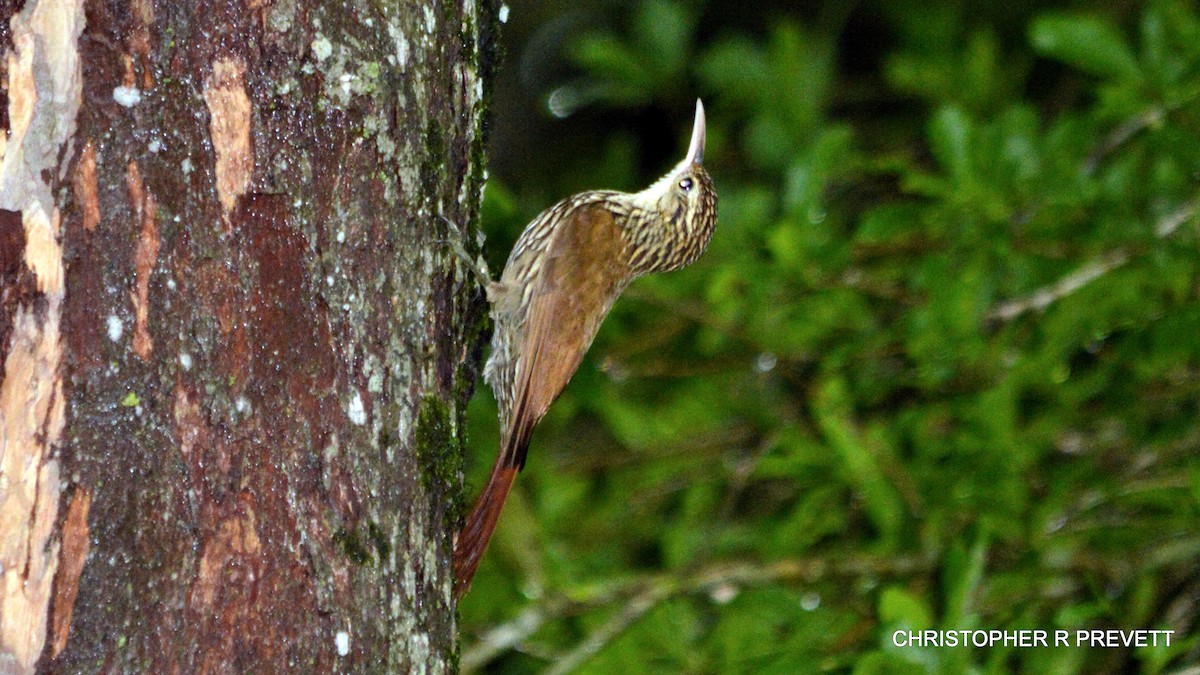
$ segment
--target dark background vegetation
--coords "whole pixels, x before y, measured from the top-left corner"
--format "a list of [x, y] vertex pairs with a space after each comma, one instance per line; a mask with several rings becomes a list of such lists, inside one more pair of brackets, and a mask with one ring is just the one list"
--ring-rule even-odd
[[[583, 672], [1036, 672], [1171, 671], [1200, 659], [1200, 458], [1200, 293], [1196, 213], [1200, 182], [1200, 11], [1195, 3], [873, 0], [851, 3], [741, 2], [509, 2], [505, 55], [495, 96], [484, 222], [490, 264], [499, 271], [516, 235], [537, 212], [570, 193], [596, 188], [641, 189], [677, 161], [685, 150], [696, 96], [705, 100], [709, 123], [707, 162], [721, 197], [718, 229], [708, 254], [688, 270], [640, 281], [618, 302], [587, 359], [534, 438], [529, 461], [462, 612], [464, 665], [506, 672], [580, 667]], [[894, 629], [1162, 629], [1175, 631], [1170, 647], [1118, 649], [896, 648], [890, 642]], [[494, 403], [482, 387], [471, 412], [470, 499], [497, 451]]]

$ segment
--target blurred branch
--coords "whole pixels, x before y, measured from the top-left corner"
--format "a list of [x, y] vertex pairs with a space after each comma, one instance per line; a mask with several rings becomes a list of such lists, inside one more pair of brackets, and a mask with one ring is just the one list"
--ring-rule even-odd
[[[1052, 283], [1042, 287], [1026, 297], [1007, 300], [996, 305], [986, 316], [988, 320], [1009, 321], [1031, 311], [1042, 311], [1055, 302], [1077, 291], [1098, 278], [1126, 264], [1132, 257], [1126, 248], [1119, 248], [1094, 258], [1078, 269]], [[1200, 204], [1200, 200], [1193, 200], [1160, 219], [1154, 226], [1154, 235], [1159, 238], [1166, 238], [1196, 214]]]
[[989, 320], [1009, 321], [1030, 311], [1040, 311], [1057, 301], [1076, 291], [1105, 274], [1125, 264], [1128, 260], [1128, 255], [1122, 248], [1093, 259], [1077, 270], [1048, 285], [1042, 287], [1029, 296], [1001, 302], [986, 315]]
[[769, 563], [748, 562], [716, 563], [691, 573], [667, 573], [631, 579], [590, 587], [564, 595], [550, 597], [542, 603], [525, 608], [513, 619], [486, 632], [477, 643], [464, 650], [460, 664], [464, 672], [471, 672], [485, 665], [501, 653], [519, 646], [551, 620], [619, 602], [626, 603], [621, 611], [594, 631], [553, 665], [549, 672], [564, 673], [584, 663], [626, 628], [661, 602], [678, 595], [700, 592], [720, 592], [721, 596], [731, 597], [739, 588], [773, 583], [797, 581], [810, 584], [833, 577], [898, 576], [933, 570], [935, 560], [916, 556], [882, 557], [857, 556], [840, 559], [819, 558], [782, 560]]
[[671, 595], [674, 589], [668, 584], [649, 586], [629, 600], [621, 611], [590, 634], [587, 638], [544, 671], [548, 675], [562, 675], [570, 672], [587, 661], [627, 628], [662, 601]]
[[676, 299], [663, 297], [649, 290], [635, 286], [624, 291], [623, 298], [647, 304], [663, 312], [686, 319], [692, 322], [752, 345], [757, 344], [749, 336], [744, 328], [745, 322], [729, 322], [713, 316], [708, 310], [708, 306], [701, 301]]
[[764, 435], [749, 454], [740, 458], [730, 472], [726, 494], [716, 516], [715, 523], [725, 523], [732, 517], [737, 502], [748, 485], [751, 477], [763, 459], [777, 442], [780, 436], [780, 432], [775, 432]]
[[1174, 101], [1153, 106], [1116, 127], [1108, 135], [1085, 159], [1082, 168], [1087, 175], [1093, 174], [1104, 159], [1142, 130], [1160, 125], [1172, 113], [1190, 106], [1200, 95], [1200, 91], [1194, 91]]
[[1088, 155], [1082, 167], [1084, 172], [1089, 175], [1093, 174], [1104, 159], [1139, 132], [1149, 127], [1160, 124], [1172, 109], [1165, 106], [1155, 106], [1128, 120], [1112, 130], [1104, 140]]
[[570, 472], [584, 475], [604, 471], [608, 471], [632, 465], [641, 465], [659, 460], [684, 458], [692, 463], [723, 454], [731, 448], [749, 444], [757, 435], [749, 425], [740, 424], [720, 432], [692, 435], [681, 441], [671, 444], [661, 444], [645, 447], [631, 448], [619, 442], [615, 448], [599, 453], [594, 452], [578, 457], [567, 458], [556, 465], [556, 471]]
[[634, 378], [641, 379], [651, 378], [655, 379], [690, 378], [700, 376], [715, 375], [747, 368], [747, 358], [716, 358], [706, 361], [698, 361], [694, 359], [677, 358], [676, 355], [660, 356], [662, 350], [641, 350], [656, 355], [636, 362], [619, 360], [638, 352], [623, 344], [620, 348], [626, 356], [615, 356], [610, 352], [606, 353], [599, 366], [600, 370], [617, 381]]

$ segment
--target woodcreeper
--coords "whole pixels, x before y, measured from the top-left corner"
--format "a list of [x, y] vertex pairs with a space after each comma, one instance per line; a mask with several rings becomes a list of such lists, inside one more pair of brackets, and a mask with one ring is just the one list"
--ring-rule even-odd
[[483, 373], [498, 402], [501, 434], [500, 451], [489, 478], [454, 542], [455, 597], [461, 597], [468, 587], [495, 528], [504, 503], [518, 472], [523, 468], [532, 431], [575, 372], [615, 300], [632, 280], [650, 273], [675, 270], [694, 262], [705, 250], [713, 233], [717, 215], [717, 199], [711, 178], [702, 166], [706, 126], [703, 106], [698, 100], [690, 147], [684, 160], [647, 189], [634, 193], [598, 190], [574, 195], [545, 210], [528, 225], [515, 244], [499, 281], [487, 281], [486, 290], [494, 326], [490, 356]]

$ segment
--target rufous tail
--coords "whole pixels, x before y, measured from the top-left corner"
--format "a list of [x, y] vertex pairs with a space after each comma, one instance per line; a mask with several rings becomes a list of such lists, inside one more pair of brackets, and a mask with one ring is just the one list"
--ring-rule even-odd
[[487, 483], [475, 503], [455, 541], [453, 561], [455, 600], [460, 599], [469, 587], [498, 522], [503, 507], [519, 469], [499, 460], [494, 467]]

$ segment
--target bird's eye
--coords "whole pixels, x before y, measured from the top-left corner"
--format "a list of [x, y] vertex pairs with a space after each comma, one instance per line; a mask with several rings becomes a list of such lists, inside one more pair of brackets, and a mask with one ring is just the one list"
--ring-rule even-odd
[[686, 192], [686, 191], [690, 191], [693, 186], [693, 182], [691, 178], [683, 178], [679, 183], [679, 187]]

